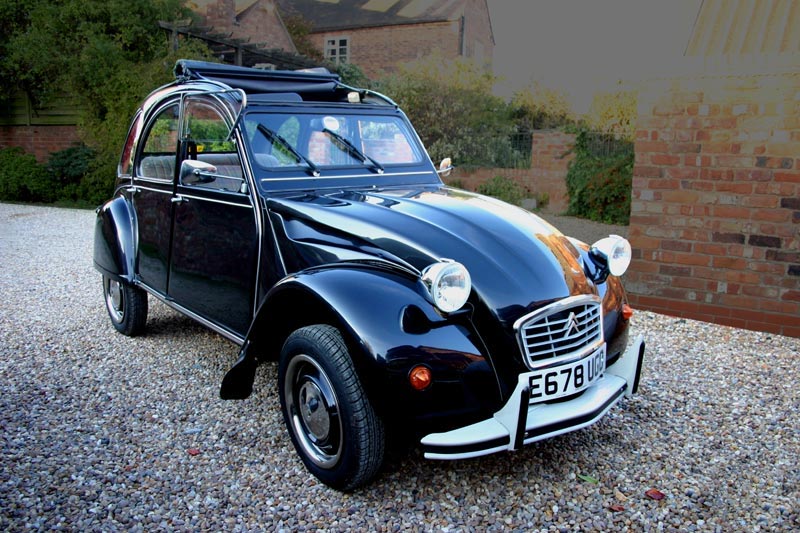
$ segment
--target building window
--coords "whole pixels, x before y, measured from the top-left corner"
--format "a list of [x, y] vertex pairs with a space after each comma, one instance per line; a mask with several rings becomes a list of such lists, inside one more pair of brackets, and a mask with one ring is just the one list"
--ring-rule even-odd
[[349, 62], [349, 38], [345, 37], [326, 38], [325, 55], [326, 59], [330, 60], [333, 64], [341, 64]]

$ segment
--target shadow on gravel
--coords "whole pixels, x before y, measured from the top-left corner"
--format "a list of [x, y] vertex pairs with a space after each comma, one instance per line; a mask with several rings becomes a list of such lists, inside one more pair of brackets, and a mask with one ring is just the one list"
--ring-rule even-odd
[[[516, 452], [504, 452], [477, 458], [452, 461], [435, 461], [425, 459], [419, 448], [395, 449], [389, 453], [382, 472], [373, 484], [355, 492], [355, 497], [363, 497], [365, 502], [375, 499], [376, 493], [385, 492], [387, 487], [394, 487], [395, 494], [410, 492], [417, 501], [441, 501], [442, 495], [437, 488], [448, 487], [449, 492], [458, 487], [473, 490], [500, 478], [515, 489], [536, 490], [548, 492], [554, 484], [567, 483], [597, 485], [583, 480], [578, 476], [589, 476], [596, 479], [607, 479], [615, 470], [615, 458], [625, 454], [639, 454], [637, 441], [628, 434], [630, 430], [622, 418], [630, 416], [630, 401], [625, 401], [616, 408], [625, 411], [614, 421], [612, 416], [588, 428], [529, 445]], [[396, 494], [385, 497], [395, 498]]]

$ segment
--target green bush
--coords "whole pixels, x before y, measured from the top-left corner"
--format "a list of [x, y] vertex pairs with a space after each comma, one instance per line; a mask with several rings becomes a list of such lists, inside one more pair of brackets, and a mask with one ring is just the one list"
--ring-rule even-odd
[[56, 189], [54, 182], [46, 168], [37, 162], [33, 155], [25, 153], [21, 148], [13, 147], [0, 150], [0, 200], [20, 202], [52, 202], [55, 198]]
[[504, 176], [495, 176], [495, 177], [483, 183], [477, 188], [477, 192], [484, 195], [491, 196], [514, 205], [520, 205], [522, 201], [526, 196], [524, 187], [512, 179]]
[[56, 201], [61, 203], [76, 204], [93, 204], [87, 197], [93, 195], [93, 191], [87, 190], [85, 183], [85, 179], [95, 163], [96, 157], [96, 151], [86, 146], [82, 145], [65, 149], [51, 154], [47, 164], [47, 168], [54, 182]]
[[576, 157], [570, 164], [566, 179], [567, 190], [569, 195], [568, 215], [576, 216], [606, 223], [627, 225], [629, 221], [634, 157], [633, 151], [623, 151], [599, 153], [594, 145], [594, 140], [588, 132], [582, 131], [577, 134], [575, 150]]
[[546, 208], [549, 204], [550, 196], [548, 192], [537, 192], [533, 197], [536, 201], [537, 209], [542, 209]]
[[51, 154], [47, 165], [39, 164], [33, 155], [25, 153], [21, 148], [15, 147], [0, 150], [0, 200], [5, 201], [37, 203], [55, 203], [72, 206], [95, 206], [106, 200], [111, 193], [107, 176], [98, 181], [95, 175], [101, 175], [92, 171], [97, 165], [94, 151], [84, 146], [65, 149]]
[[48, 161], [47, 168], [57, 182], [62, 185], [78, 184], [87, 173], [96, 156], [95, 150], [82, 145], [51, 153]]
[[393, 99], [404, 109], [420, 136], [434, 162], [449, 156], [457, 166], [485, 166], [490, 167], [509, 166], [508, 161], [517, 161], [519, 157], [510, 138], [516, 131], [509, 107], [502, 98], [493, 95], [492, 90], [495, 78], [476, 62], [464, 59], [452, 61], [444, 59], [441, 54], [435, 53], [425, 58], [402, 66], [397, 72], [378, 81], [377, 89]]

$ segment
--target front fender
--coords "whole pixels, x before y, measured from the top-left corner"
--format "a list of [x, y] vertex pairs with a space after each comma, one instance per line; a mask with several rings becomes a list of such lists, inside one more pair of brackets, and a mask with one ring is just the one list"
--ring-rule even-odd
[[[280, 281], [267, 295], [248, 334], [239, 363], [254, 369], [255, 354], [268, 358], [277, 357], [286, 338], [291, 332], [306, 325], [324, 323], [337, 327], [344, 337], [360, 379], [373, 405], [381, 414], [421, 422], [449, 419], [453, 422], [483, 415], [501, 403], [499, 387], [487, 353], [466, 311], [446, 316], [439, 314], [425, 296], [425, 290], [420, 281], [396, 272], [359, 265], [336, 265], [308, 270]], [[424, 391], [415, 391], [408, 382], [408, 372], [419, 363], [432, 369], [433, 383]], [[226, 397], [225, 381], [221, 396]], [[241, 397], [228, 393], [227, 397]]]
[[95, 228], [93, 257], [95, 268], [110, 278], [132, 282], [135, 274], [135, 241], [134, 218], [132, 207], [124, 196], [118, 196], [98, 208]]

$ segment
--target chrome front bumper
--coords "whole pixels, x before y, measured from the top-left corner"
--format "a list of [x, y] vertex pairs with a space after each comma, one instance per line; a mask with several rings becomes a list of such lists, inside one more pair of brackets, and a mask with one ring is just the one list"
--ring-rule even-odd
[[640, 334], [617, 362], [606, 368], [603, 376], [575, 399], [558, 403], [530, 404], [529, 374], [520, 374], [517, 385], [508, 402], [489, 419], [446, 432], [429, 434], [421, 439], [425, 458], [454, 460], [475, 457], [503, 451], [512, 451], [530, 443], [584, 428], [598, 421], [624, 396], [629, 396], [637, 391], [645, 348], [644, 339]]

